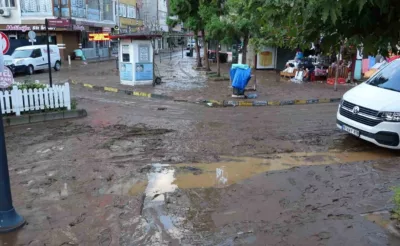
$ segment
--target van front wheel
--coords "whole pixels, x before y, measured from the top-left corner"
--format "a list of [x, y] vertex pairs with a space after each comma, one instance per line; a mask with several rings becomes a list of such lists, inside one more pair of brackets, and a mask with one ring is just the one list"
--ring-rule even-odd
[[34, 69], [32, 65], [29, 65], [27, 68], [27, 74], [29, 75], [33, 75], [34, 71]]
[[61, 64], [58, 60], [55, 64], [54, 69], [56, 71], [60, 71], [61, 67]]

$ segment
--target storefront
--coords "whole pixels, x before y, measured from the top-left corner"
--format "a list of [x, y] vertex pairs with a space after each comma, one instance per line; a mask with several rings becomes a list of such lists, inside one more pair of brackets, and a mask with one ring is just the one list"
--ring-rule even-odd
[[[74, 50], [80, 48], [84, 49], [88, 59], [100, 57], [104, 58], [109, 56], [109, 52], [110, 42], [108, 41], [95, 42], [89, 41], [89, 33], [111, 32], [111, 23], [108, 27], [98, 23], [94, 23], [83, 21], [76, 21], [76, 23], [67, 28], [63, 27], [49, 27], [49, 37], [50, 44], [57, 44], [60, 48], [60, 54], [63, 60], [67, 60], [69, 55], [73, 54]], [[46, 33], [44, 24], [30, 24], [8, 25], [4, 25], [0, 24], [0, 31], [4, 32], [10, 39], [11, 47], [7, 54], [11, 54], [17, 47], [24, 46], [33, 44], [29, 41], [28, 34], [29, 31], [34, 31], [36, 34], [36, 38], [34, 44], [46, 44]]]
[[[28, 34], [29, 31], [34, 31], [36, 34], [36, 36], [34, 44], [46, 44], [46, 35], [45, 26], [40, 24], [32, 24], [10, 25], [0, 25], [0, 31], [4, 32], [10, 39], [10, 48], [7, 54], [11, 54], [17, 47], [24, 46], [33, 44], [29, 41]], [[82, 30], [84, 30], [85, 27], [77, 25], [73, 25], [71, 29], [65, 28], [53, 27], [49, 27], [49, 38], [50, 44], [55, 44], [59, 45], [60, 49], [61, 57], [66, 60], [73, 51], [79, 47], [80, 38]]]

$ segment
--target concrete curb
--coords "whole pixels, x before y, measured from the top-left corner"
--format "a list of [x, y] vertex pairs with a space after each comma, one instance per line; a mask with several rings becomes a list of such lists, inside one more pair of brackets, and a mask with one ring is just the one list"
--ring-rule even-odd
[[87, 116], [87, 112], [84, 108], [79, 110], [62, 111], [58, 112], [48, 112], [44, 113], [30, 114], [18, 116], [4, 116], [3, 118], [3, 122], [4, 126], [13, 126], [34, 123], [43, 122], [64, 119], [81, 118]]
[[91, 89], [93, 89], [106, 92], [119, 93], [137, 97], [141, 97], [158, 99], [167, 100], [174, 100], [174, 98], [173, 97], [160, 94], [156, 94], [143, 92], [132, 90], [126, 90], [120, 89], [113, 87], [103, 86], [99, 86], [87, 83], [80, 83], [76, 82], [73, 80], [69, 80], [70, 83], [74, 85], [78, 85]]
[[342, 98], [332, 98], [310, 99], [281, 100], [264, 101], [250, 100], [241, 100], [237, 101], [231, 100], [221, 100], [223, 101], [213, 100], [191, 101], [183, 99], [176, 99], [173, 97], [160, 94], [156, 94], [143, 92], [132, 90], [124, 90], [113, 87], [98, 86], [86, 83], [78, 83], [72, 80], [68, 81], [74, 85], [79, 85], [88, 88], [106, 92], [119, 93], [137, 97], [153, 98], [155, 99], [170, 100], [176, 102], [183, 102], [199, 104], [203, 104], [212, 107], [235, 107], [242, 106], [246, 107], [255, 106], [275, 106], [298, 105], [316, 104], [325, 103], [334, 103], [339, 102]]
[[224, 101], [209, 100], [205, 100], [201, 102], [211, 107], [236, 107], [240, 106], [244, 107], [263, 106], [275, 106], [298, 105], [316, 104], [327, 103], [333, 103], [340, 102], [341, 98], [324, 98], [323, 99], [319, 99], [297, 100], [287, 100], [259, 101], [250, 101], [244, 100], [238, 101], [228, 100], [230, 101], [222, 100]]

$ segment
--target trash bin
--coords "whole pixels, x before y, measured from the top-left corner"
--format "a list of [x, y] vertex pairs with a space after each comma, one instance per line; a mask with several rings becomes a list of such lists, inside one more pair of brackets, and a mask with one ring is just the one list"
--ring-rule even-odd
[[233, 95], [244, 95], [245, 89], [247, 85], [251, 78], [251, 68], [246, 64], [232, 64], [232, 66], [230, 70], [230, 77], [233, 89]]

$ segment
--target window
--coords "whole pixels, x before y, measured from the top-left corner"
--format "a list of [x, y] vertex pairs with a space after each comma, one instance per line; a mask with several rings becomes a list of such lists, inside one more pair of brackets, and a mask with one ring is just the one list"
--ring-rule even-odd
[[113, 21], [114, 19], [113, 6], [113, 1], [109, 0], [102, 0], [103, 2], [103, 16], [102, 20], [104, 20]]
[[374, 86], [389, 90], [400, 92], [400, 60], [395, 60], [390, 63], [380, 70], [372, 77], [366, 83], [371, 85]]
[[15, 7], [15, 0], [0, 0], [0, 7]]
[[[52, 7], [52, 1], [50, 0], [21, 0], [21, 9], [22, 15], [26, 15], [33, 14], [37, 15], [38, 13], [51, 15], [53, 14]], [[9, 1], [7, 0], [0, 0], [1, 1]]]
[[86, 1], [82, 0], [71, 0], [71, 15], [74, 17], [82, 18], [86, 18]]
[[122, 61], [125, 62], [130, 62], [130, 56], [129, 49], [129, 45], [123, 45], [122, 48]]
[[39, 49], [34, 49], [31, 55], [32, 58], [37, 58], [42, 56], [41, 50]]
[[127, 17], [130, 18], [136, 18], [136, 8], [132, 6], [128, 6], [127, 9]]
[[119, 9], [119, 16], [122, 17], [127, 17], [127, 8], [125, 4], [120, 4]]

